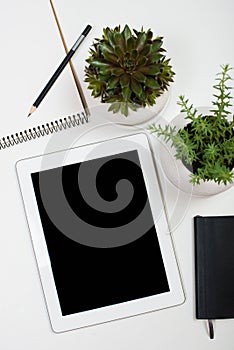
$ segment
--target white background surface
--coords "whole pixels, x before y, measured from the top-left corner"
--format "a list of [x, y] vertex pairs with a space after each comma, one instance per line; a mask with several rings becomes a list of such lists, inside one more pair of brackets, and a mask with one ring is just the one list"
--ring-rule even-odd
[[[6, 350], [57, 349], [107, 350], [152, 349], [217, 349], [234, 350], [234, 320], [218, 320], [215, 326], [216, 338], [213, 342], [208, 339], [205, 322], [195, 320], [194, 291], [194, 266], [192, 216], [197, 215], [234, 215], [234, 188], [215, 197], [203, 198], [192, 198], [178, 191], [162, 179], [164, 194], [169, 214], [170, 223], [173, 229], [173, 236], [187, 301], [181, 306], [110, 323], [56, 335], [51, 330], [21, 199], [14, 166], [17, 160], [42, 153], [46, 150], [64, 149], [74, 137], [74, 132], [54, 136], [52, 139], [46, 138], [5, 150], [0, 152], [1, 172], [0, 178], [1, 212], [0, 247], [0, 349]], [[73, 43], [83, 27], [89, 22], [95, 27], [76, 56], [74, 62], [82, 81], [84, 60], [87, 56], [87, 49], [95, 36], [100, 36], [103, 27], [127, 23], [138, 28], [142, 25], [146, 28], [151, 27], [155, 34], [164, 36], [164, 43], [176, 74], [169, 105], [163, 116], [169, 120], [179, 113], [179, 107], [175, 104], [179, 94], [186, 94], [197, 105], [209, 105], [215, 73], [219, 70], [219, 64], [229, 63], [234, 67], [234, 55], [233, 42], [234, 24], [233, 20], [234, 4], [233, 0], [213, 1], [189, 0], [169, 1], [125, 2], [95, 1], [83, 2], [80, 10], [77, 4], [82, 3], [74, 0], [66, 0], [63, 18], [69, 15], [70, 21], [65, 20], [64, 24], [69, 30], [66, 36], [69, 45]], [[64, 72], [32, 118], [26, 118], [30, 106], [64, 56], [64, 52], [48, 1], [44, 0], [13, 0], [1, 4], [0, 21], [1, 58], [0, 63], [1, 135], [4, 136], [80, 110], [80, 104], [74, 83], [68, 67]], [[133, 130], [109, 125], [96, 126], [103, 122], [98, 114], [88, 125], [76, 130], [75, 143], [80, 144], [130, 132]], [[86, 96], [91, 106], [96, 106], [98, 102], [91, 99], [84, 83]], [[76, 9], [71, 4], [76, 2]]]

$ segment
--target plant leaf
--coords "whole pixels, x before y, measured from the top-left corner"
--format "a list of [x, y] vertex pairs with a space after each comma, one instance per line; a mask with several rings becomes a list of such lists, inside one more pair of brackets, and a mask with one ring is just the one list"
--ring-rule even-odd
[[121, 112], [126, 118], [128, 115], [128, 104], [126, 102], [122, 102], [121, 105]]
[[162, 40], [158, 39], [155, 39], [152, 44], [152, 53], [158, 52], [162, 45]]
[[94, 60], [89, 63], [94, 66], [99, 68], [104, 67], [106, 67], [110, 69], [112, 66], [111, 64], [110, 66], [110, 64], [100, 60]]
[[127, 51], [129, 51], [129, 52], [133, 50], [135, 45], [135, 41], [133, 37], [130, 37], [127, 41]]
[[132, 35], [131, 31], [128, 25], [125, 25], [124, 29], [122, 33], [124, 36], [126, 43], [127, 41]]
[[114, 36], [112, 32], [110, 30], [108, 31], [107, 32], [108, 40], [110, 44], [113, 48], [115, 48], [115, 44], [116, 45], [114, 40]]
[[153, 36], [153, 31], [152, 33], [151, 29], [149, 29], [146, 34], [147, 36], [147, 40], [151, 40]]
[[113, 89], [118, 85], [119, 81], [119, 77], [114, 76], [110, 78], [107, 82], [107, 88], [109, 89]]
[[146, 42], [147, 37], [145, 33], [146, 32], [140, 32], [137, 39], [136, 44], [136, 48], [138, 51], [139, 53], [142, 50]]
[[113, 54], [106, 51], [107, 52], [103, 52], [103, 55], [106, 60], [111, 61], [111, 62], [116, 64], [117, 62], [118, 64], [118, 58]]
[[145, 45], [141, 52], [141, 55], [146, 56], [151, 52], [151, 45], [147, 44], [148, 45]]
[[137, 81], [145, 83], [146, 79], [146, 76], [142, 73], [138, 71], [135, 71], [132, 75]]
[[158, 65], [151, 65], [147, 66], [144, 66], [138, 67], [138, 71], [147, 75], [156, 75], [160, 73], [160, 67], [159, 69]]
[[132, 76], [131, 81], [131, 87], [133, 91], [136, 95], [140, 97], [142, 93], [142, 87], [140, 83], [135, 79]]
[[131, 90], [129, 86], [127, 86], [122, 89], [122, 94], [125, 101], [129, 101], [131, 96]]
[[145, 85], [153, 89], [160, 89], [160, 85], [159, 84], [155, 79], [151, 77], [147, 77], [146, 82], [145, 80]]
[[115, 46], [114, 51], [116, 55], [120, 58], [122, 58], [123, 54], [123, 52], [120, 46], [116, 45], [118, 46]]
[[113, 111], [113, 113], [115, 113], [119, 112], [121, 106], [121, 102], [113, 102], [108, 109], [108, 111]]
[[135, 49], [134, 48], [131, 52], [131, 56], [133, 60], [134, 59], [135, 60], [138, 56], [138, 51]]
[[115, 42], [115, 46], [120, 46], [121, 49], [124, 53], [125, 49], [125, 41], [122, 35], [120, 34], [122, 33], [116, 32], [115, 32], [113, 36], [114, 42]]
[[136, 64], [137, 62], [137, 66], [144, 66], [147, 62], [147, 58], [145, 56], [141, 56], [140, 54], [139, 59], [138, 57]]
[[129, 86], [130, 82], [130, 76], [128, 74], [125, 74], [121, 75], [120, 79], [120, 83], [122, 88], [128, 86]]
[[114, 54], [112, 53], [114, 53], [114, 49], [109, 45], [106, 43], [101, 43], [100, 42], [99, 47], [102, 53], [107, 52]]
[[118, 76], [124, 73], [125, 72], [123, 68], [117, 67], [115, 67], [111, 69], [112, 74]]

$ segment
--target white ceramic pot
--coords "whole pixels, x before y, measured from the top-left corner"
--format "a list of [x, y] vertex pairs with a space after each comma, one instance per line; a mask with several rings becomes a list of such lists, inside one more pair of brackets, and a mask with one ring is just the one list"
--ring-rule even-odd
[[104, 108], [104, 115], [105, 119], [112, 123], [115, 123], [123, 125], [138, 125], [143, 124], [150, 121], [150, 120], [154, 118], [165, 109], [170, 95], [170, 88], [166, 91], [163, 94], [157, 98], [156, 103], [154, 106], [150, 107], [140, 108], [136, 111], [133, 111], [129, 109], [129, 114], [126, 118], [123, 114], [119, 113], [113, 113], [112, 111], [108, 111], [110, 104], [103, 104]]
[[[228, 183], [227, 185], [221, 184], [220, 185], [212, 180], [206, 181], [200, 181], [200, 185], [192, 185], [190, 181], [191, 176], [191, 172], [185, 167], [181, 160], [175, 159], [175, 151], [174, 147], [171, 147], [171, 142], [166, 144], [160, 140], [159, 152], [159, 156], [161, 167], [167, 178], [172, 184], [184, 192], [189, 193], [195, 196], [209, 196], [217, 194], [223, 192], [232, 187], [234, 183]], [[189, 121], [184, 118], [184, 114], [182, 113], [173, 119], [170, 123], [173, 127], [174, 124], [178, 129], [184, 127]], [[210, 107], [199, 107], [197, 112], [204, 114], [209, 115]]]

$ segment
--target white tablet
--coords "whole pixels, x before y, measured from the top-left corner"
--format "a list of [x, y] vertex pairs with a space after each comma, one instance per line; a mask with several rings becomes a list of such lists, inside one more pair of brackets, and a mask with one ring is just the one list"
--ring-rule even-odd
[[100, 143], [88, 145], [19, 161], [16, 166], [22, 195], [44, 293], [53, 330], [59, 332], [118, 319], [168, 307], [182, 303], [184, 296], [172, 242], [167, 223], [157, 178], [147, 136], [142, 134], [118, 138]]

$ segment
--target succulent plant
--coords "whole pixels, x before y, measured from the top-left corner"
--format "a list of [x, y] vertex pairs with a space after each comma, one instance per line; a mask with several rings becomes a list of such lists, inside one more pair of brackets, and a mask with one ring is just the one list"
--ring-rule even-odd
[[201, 180], [206, 181], [212, 180], [218, 184], [222, 183], [226, 185], [234, 181], [234, 116], [230, 110], [232, 97], [231, 92], [232, 87], [227, 84], [232, 79], [229, 73], [232, 68], [227, 64], [221, 66], [222, 70], [217, 75], [216, 80], [216, 84], [213, 86], [215, 90], [213, 104], [214, 108], [209, 111], [208, 115], [199, 114], [197, 109], [184, 96], [180, 95], [178, 103], [181, 107], [181, 112], [188, 121], [187, 125], [180, 129], [169, 124], [164, 127], [154, 124], [148, 127], [150, 131], [160, 137], [164, 138], [165, 142], [171, 141], [171, 145], [175, 148], [176, 152], [175, 157], [181, 160], [191, 172], [191, 181], [194, 185], [199, 184]]
[[103, 35], [101, 39], [96, 39], [92, 47], [89, 51], [90, 55], [86, 61], [89, 65], [85, 69], [85, 73], [86, 77], [85, 81], [89, 83], [88, 88], [92, 90], [92, 96], [101, 98], [101, 102], [110, 104], [109, 110], [115, 113], [119, 112], [128, 117], [129, 108], [136, 111], [139, 107], [153, 106], [156, 102], [156, 99], [165, 91], [173, 80], [174, 73], [170, 64], [170, 59], [166, 59], [165, 51], [162, 47], [163, 42], [163, 38], [158, 36], [154, 40], [152, 30], [144, 31], [143, 28], [139, 31], [133, 29], [134, 34], [126, 24], [122, 32], [120, 30], [120, 25], [111, 30], [109, 27], [103, 29]]

